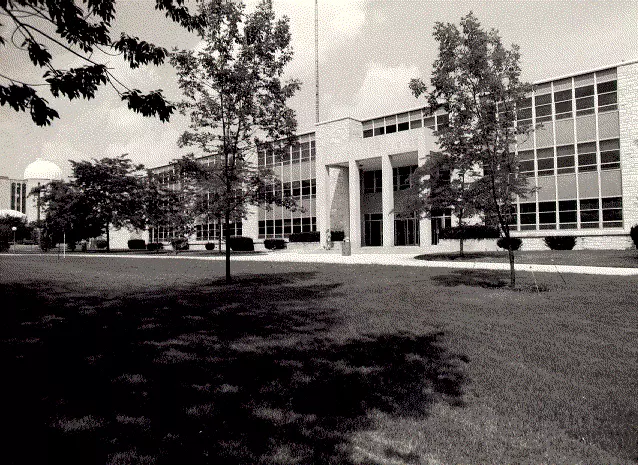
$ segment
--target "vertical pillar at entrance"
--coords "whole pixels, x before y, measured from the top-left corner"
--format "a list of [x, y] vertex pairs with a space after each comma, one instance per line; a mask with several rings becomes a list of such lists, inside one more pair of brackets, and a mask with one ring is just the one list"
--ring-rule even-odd
[[382, 155], [381, 159], [382, 169], [382, 205], [383, 227], [383, 247], [390, 247], [394, 246], [394, 212], [393, 172], [389, 155]]
[[[425, 216], [424, 212], [418, 212], [419, 218], [419, 239], [420, 247], [431, 247], [431, 221]], [[427, 155], [424, 150], [419, 150], [418, 155], [418, 160], [417, 162], [419, 167], [425, 165]]]
[[316, 211], [317, 229], [320, 234], [320, 245], [325, 248], [327, 239], [326, 232], [330, 227], [330, 201], [331, 201], [329, 193], [329, 167], [325, 165], [317, 164], [316, 171]]
[[349, 230], [351, 246], [355, 248], [361, 247], [361, 206], [360, 183], [360, 178], [359, 169], [356, 160], [349, 160], [349, 220], [350, 226]]

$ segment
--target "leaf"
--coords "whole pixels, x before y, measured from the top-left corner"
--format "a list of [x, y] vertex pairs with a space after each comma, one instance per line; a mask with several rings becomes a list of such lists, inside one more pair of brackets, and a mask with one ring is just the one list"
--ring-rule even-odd
[[131, 37], [122, 32], [121, 39], [112, 45], [114, 49], [123, 53], [125, 58], [133, 69], [138, 68], [142, 64], [147, 64], [152, 62], [155, 65], [161, 65], [169, 53], [165, 48], [156, 46], [145, 41], [140, 41], [139, 37]]
[[59, 118], [59, 114], [53, 109], [48, 106], [46, 100], [38, 96], [35, 90], [29, 86], [13, 84], [9, 86], [0, 86], [0, 105], [8, 104], [16, 111], [25, 111], [29, 109], [32, 119], [37, 125], [41, 126], [50, 125], [54, 118]]
[[28, 49], [29, 56], [34, 65], [42, 67], [50, 63], [52, 57], [46, 48], [42, 45], [37, 43], [30, 38], [26, 39], [23, 45], [27, 45]]
[[152, 91], [145, 95], [140, 92], [142, 91], [135, 89], [133, 90], [122, 94], [122, 100], [127, 102], [129, 108], [145, 116], [158, 116], [162, 122], [168, 122], [175, 108], [175, 106], [164, 99], [161, 90]]
[[99, 86], [106, 83], [106, 66], [98, 63], [97, 65], [87, 66], [71, 69], [67, 71], [58, 71], [58, 75], [49, 71], [45, 74], [46, 80], [50, 85], [50, 89], [52, 94], [57, 97], [61, 94], [66, 96], [71, 100], [80, 96], [89, 99], [93, 98]]

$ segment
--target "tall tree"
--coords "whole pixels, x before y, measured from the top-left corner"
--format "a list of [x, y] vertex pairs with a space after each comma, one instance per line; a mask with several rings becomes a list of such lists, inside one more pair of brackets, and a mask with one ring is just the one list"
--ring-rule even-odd
[[419, 79], [412, 79], [410, 86], [415, 96], [427, 95], [429, 105], [432, 109], [443, 108], [449, 115], [450, 125], [437, 133], [439, 146], [456, 162], [454, 168], [475, 166], [483, 169], [483, 176], [475, 182], [474, 189], [484, 212], [497, 223], [508, 244], [511, 286], [515, 286], [514, 256], [510, 239], [510, 216], [518, 196], [527, 196], [534, 190], [519, 171], [519, 161], [515, 149], [517, 138], [526, 136], [533, 128], [516, 124], [516, 104], [531, 90], [531, 86], [520, 80], [521, 69], [519, 47], [513, 44], [510, 49], [505, 48], [497, 31], [483, 29], [477, 18], [471, 12], [460, 20], [460, 28], [453, 24], [435, 23], [434, 36], [439, 44], [439, 55], [433, 65], [430, 92], [424, 82]]
[[[215, 183], [216, 208], [223, 215], [227, 245], [230, 237], [229, 222], [237, 215], [242, 215], [245, 204], [267, 201], [252, 194], [260, 191], [262, 173], [258, 172], [247, 157], [264, 141], [292, 141], [296, 125], [295, 114], [285, 103], [300, 86], [295, 80], [284, 81], [282, 76], [286, 65], [292, 58], [291, 37], [287, 18], [276, 20], [271, 0], [262, 0], [252, 13], [246, 13], [241, 2], [224, 0], [206, 5], [200, 12], [205, 15], [207, 27], [202, 36], [204, 45], [201, 51], [181, 51], [171, 56], [171, 61], [177, 69], [180, 87], [186, 99], [178, 105], [181, 111], [190, 116], [190, 127], [179, 139], [179, 146], [191, 146], [198, 149], [198, 155], [212, 156], [214, 161], [207, 176]], [[226, 246], [226, 281], [231, 282], [230, 249]], [[286, 144], [274, 144], [283, 148]]]
[[[1, 25], [10, 27], [0, 29], [0, 45], [11, 45], [27, 54], [34, 66], [44, 69], [44, 83], [26, 83], [21, 76], [12, 76], [0, 66], [0, 76], [8, 85], [0, 84], [0, 105], [8, 104], [16, 111], [29, 111], [34, 122], [40, 126], [47, 125], [60, 116], [36, 90], [37, 86], [47, 86], [54, 97], [65, 96], [71, 100], [81, 97], [91, 100], [100, 86], [109, 83], [127, 104], [129, 108], [146, 116], [156, 116], [167, 122], [175, 107], [166, 101], [160, 89], [143, 94], [140, 90], [129, 88], [116, 77], [106, 63], [109, 56], [120, 54], [132, 69], [151, 63], [155, 65], [161, 65], [168, 55], [167, 50], [123, 32], [118, 39], [111, 37], [111, 24], [116, 16], [115, 0], [85, 0], [78, 2], [71, 0], [0, 0]], [[191, 31], [202, 31], [204, 17], [198, 14], [193, 15], [184, 4], [184, 0], [155, 0], [155, 9], [165, 12], [167, 17]], [[59, 48], [81, 59], [85, 64], [79, 67], [61, 69], [55, 66], [51, 48]]]
[[143, 201], [144, 189], [139, 173], [143, 169], [143, 165], [134, 165], [126, 154], [113, 158], [105, 158], [79, 162], [71, 161], [73, 173], [73, 185], [77, 190], [82, 199], [90, 208], [90, 215], [106, 234], [107, 240], [107, 251], [110, 251], [109, 227], [114, 226], [115, 228], [130, 227], [141, 229], [146, 226]]

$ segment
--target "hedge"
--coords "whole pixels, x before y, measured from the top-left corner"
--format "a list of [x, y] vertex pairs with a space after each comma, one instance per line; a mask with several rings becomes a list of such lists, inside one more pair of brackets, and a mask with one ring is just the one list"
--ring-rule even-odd
[[576, 243], [576, 237], [572, 236], [548, 236], [544, 238], [545, 244], [552, 250], [572, 250]]
[[146, 247], [148, 251], [162, 250], [164, 248], [164, 244], [160, 242], [157, 242], [153, 243], [148, 243]]
[[239, 236], [231, 236], [228, 243], [229, 246], [232, 251], [254, 251], [254, 246], [253, 239], [249, 237]]
[[106, 239], [98, 238], [95, 243], [95, 244], [98, 249], [104, 249], [107, 247], [107, 243]]
[[494, 239], [499, 237], [499, 230], [495, 227], [483, 225], [466, 225], [462, 228], [458, 226], [446, 228], [440, 231], [439, 238], [442, 239], [476, 239], [480, 240], [485, 239]]
[[345, 235], [344, 231], [331, 231], [330, 240], [334, 242], [337, 241], [343, 241], [345, 236]]
[[175, 238], [170, 240], [172, 248], [177, 251], [184, 250], [189, 250], [189, 246], [188, 239], [186, 238]]
[[132, 250], [142, 250], [146, 249], [146, 244], [144, 240], [142, 239], [131, 239], [129, 240], [128, 241], [128, 248]]
[[320, 235], [318, 231], [309, 232], [293, 233], [289, 236], [289, 242], [320, 242]]
[[210, 251], [215, 249], [215, 244], [212, 242], [207, 242], [205, 245], [205, 249]]
[[638, 249], [638, 224], [633, 226], [632, 226], [630, 230], [630, 236], [633, 241], [636, 248]]
[[283, 239], [268, 239], [264, 240], [264, 246], [265, 248], [270, 250], [281, 249], [285, 249], [286, 247], [286, 241]]
[[[513, 237], [509, 239], [509, 242], [513, 251], [514, 251], [518, 250], [522, 245], [523, 241], [519, 238]], [[497, 242], [497, 246], [503, 249], [508, 249], [508, 242], [507, 238], [503, 237], [500, 237]]]

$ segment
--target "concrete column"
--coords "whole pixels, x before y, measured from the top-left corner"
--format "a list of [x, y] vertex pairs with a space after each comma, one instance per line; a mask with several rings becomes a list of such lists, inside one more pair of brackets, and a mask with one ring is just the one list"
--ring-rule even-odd
[[317, 229], [320, 233], [320, 243], [322, 247], [326, 247], [326, 240], [327, 242], [326, 232], [330, 227], [330, 207], [329, 178], [329, 168], [328, 166], [317, 163], [316, 168], [316, 213]]
[[258, 212], [259, 208], [255, 206], [251, 205], [247, 207], [247, 216], [242, 221], [242, 235], [253, 238], [256, 242], [258, 239], [259, 232], [258, 223]]
[[382, 155], [381, 159], [382, 169], [382, 204], [383, 226], [383, 247], [394, 247], [394, 202], [393, 179], [393, 172], [389, 155]]
[[344, 209], [345, 209], [344, 234], [345, 237], [350, 237], [350, 223], [351, 219], [350, 204], [350, 195], [349, 168], [345, 167], [339, 167], [342, 175], [344, 176], [346, 191], [348, 194], [345, 199]]
[[[419, 241], [420, 239], [420, 247], [424, 247], [427, 248], [431, 247], [431, 220], [425, 216], [423, 212], [420, 212], [419, 230], [420, 234]], [[422, 150], [419, 150], [418, 155], [418, 166], [421, 167], [426, 163], [427, 157], [426, 151]]]
[[349, 206], [350, 240], [352, 248], [357, 249], [361, 247], [361, 207], [360, 178], [359, 169], [356, 160], [349, 160]]

